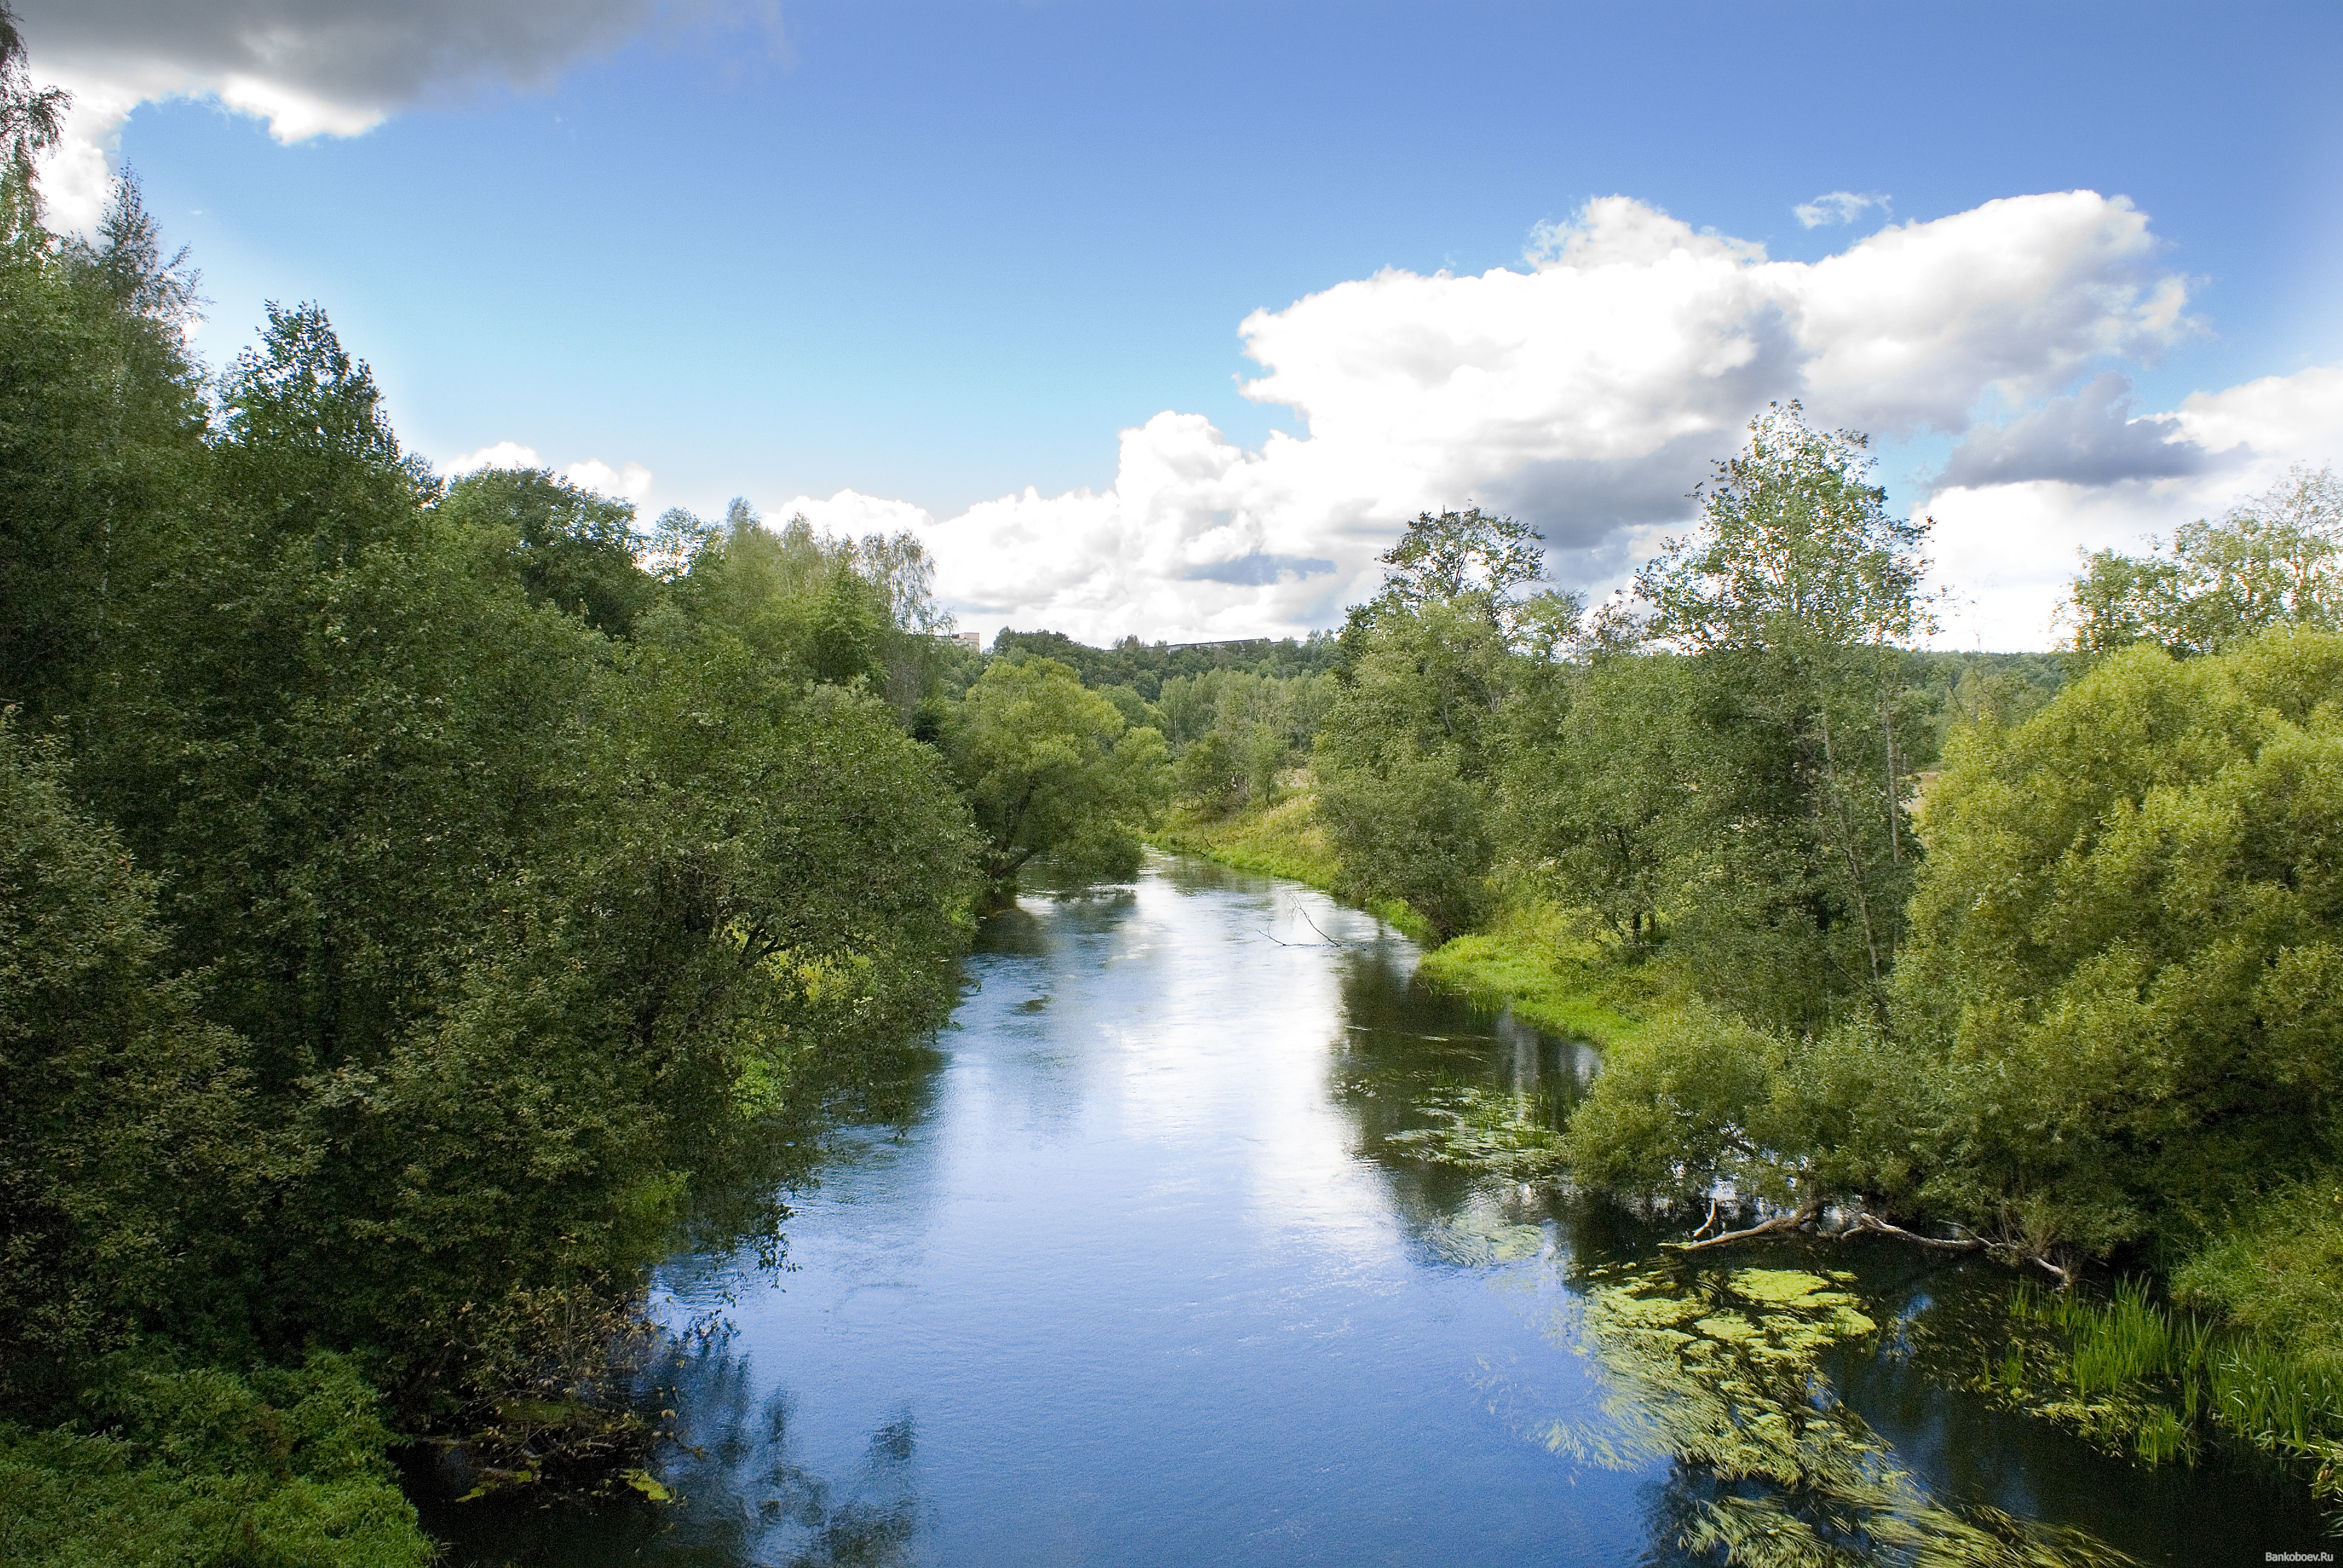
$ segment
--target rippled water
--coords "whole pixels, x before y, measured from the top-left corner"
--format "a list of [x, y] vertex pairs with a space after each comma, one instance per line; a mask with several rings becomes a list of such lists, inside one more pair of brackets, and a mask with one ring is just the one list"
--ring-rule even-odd
[[[1611, 1564], [1688, 1563], [1677, 1537], [1724, 1494], [1780, 1503], [1782, 1488], [1723, 1483], [1652, 1433], [1690, 1386], [1634, 1372], [1610, 1342], [1587, 1344], [1590, 1293], [1643, 1275], [1657, 1238], [1600, 1209], [1433, 1162], [1393, 1133], [1424, 1124], [1426, 1103], [1472, 1085], [1557, 1118], [1598, 1065], [1589, 1050], [1473, 1013], [1414, 984], [1412, 944], [1308, 889], [1190, 861], [1157, 859], [1135, 886], [1026, 900], [985, 927], [965, 1000], [928, 1064], [920, 1111], [906, 1124], [838, 1129], [819, 1188], [797, 1198], [787, 1272], [762, 1275], [749, 1258], [679, 1258], [661, 1275], [656, 1305], [678, 1326], [718, 1313], [729, 1327], [689, 1342], [674, 1375], [684, 1450], [661, 1465], [681, 1505], [611, 1504], [589, 1514], [503, 1504], [431, 1512], [468, 1563], [751, 1564]], [[1737, 1266], [1855, 1271], [1845, 1290], [1887, 1332], [1821, 1347], [1799, 1397], [1879, 1447], [1864, 1469], [1936, 1503], [2074, 1526], [2147, 1563], [2261, 1562], [2263, 1550], [2319, 1549], [2316, 1521], [2298, 1494], [2252, 1473], [2135, 1469], [2045, 1426], [1950, 1392], [1918, 1360], [1949, 1352], [1925, 1331], [1996, 1281], [1870, 1242], [1719, 1260], [1710, 1289]]]

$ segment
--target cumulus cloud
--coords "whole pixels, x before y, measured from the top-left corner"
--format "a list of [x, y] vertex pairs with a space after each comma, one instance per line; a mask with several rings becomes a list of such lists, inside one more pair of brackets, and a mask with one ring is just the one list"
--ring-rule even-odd
[[459, 476], [486, 468], [536, 468], [541, 467], [539, 455], [535, 448], [507, 439], [457, 457], [447, 463], [447, 470], [450, 476]]
[[359, 134], [414, 102], [498, 81], [526, 87], [546, 84], [572, 60], [614, 45], [652, 18], [660, 0], [405, 0], [352, 5], [349, 0], [15, 0], [34, 73], [75, 93], [65, 144], [45, 174], [48, 197], [58, 221], [82, 226], [94, 219], [106, 196], [108, 159], [128, 115], [141, 103], [182, 96], [209, 97], [236, 111], [265, 118], [280, 141]]
[[[2293, 464], [2343, 461], [2343, 367], [2322, 367], [2187, 397], [2173, 412], [2124, 424], [2169, 430], [2168, 444], [2197, 454], [2187, 466], [2159, 473], [2117, 473], [2099, 478], [2087, 464], [2064, 472], [2030, 473], [2013, 466], [2007, 483], [1981, 471], [1973, 484], [1942, 484], [1926, 508], [1935, 518], [1939, 577], [1956, 591], [1944, 641], [1956, 647], [2041, 648], [2056, 636], [2052, 619], [2084, 552], [2106, 548], [2137, 552], [2151, 535], [2168, 536], [2178, 524], [2218, 515], [2237, 501], [2266, 490]], [[2102, 383], [2069, 400], [2079, 407]]]
[[[649, 499], [652, 487], [652, 473], [641, 463], [629, 461], [616, 468], [599, 458], [592, 458], [568, 464], [558, 470], [560, 477], [584, 488], [640, 506]], [[508, 439], [455, 457], [446, 467], [450, 476], [459, 476], [486, 468], [541, 468], [546, 467], [536, 448]]]
[[1689, 512], [1688, 494], [1768, 400], [1801, 397], [1815, 418], [1889, 437], [1966, 432], [1979, 406], [2024, 407], [2063, 392], [2109, 357], [2145, 359], [2195, 331], [2185, 278], [2161, 268], [2147, 218], [2124, 200], [2083, 191], [2008, 198], [1934, 221], [1892, 226], [1815, 263], [1773, 260], [1760, 245], [1704, 231], [1629, 197], [1605, 197], [1534, 236], [1527, 266], [1468, 276], [1386, 270], [1246, 317], [1239, 332], [1262, 373], [1242, 388], [1249, 397], [1293, 410], [1303, 434], [1272, 433], [1257, 450], [1232, 444], [1201, 416], [1167, 411], [1121, 434], [1114, 483], [1107, 490], [1002, 496], [946, 520], [852, 491], [767, 507], [832, 528], [913, 526], [931, 542], [942, 592], [971, 621], [1046, 625], [1083, 637], [1251, 635], [1324, 626], [1380, 580], [1374, 559], [1415, 512], [1481, 503], [1513, 512], [1546, 533], [1556, 575], [1575, 586], [1606, 587]]
[[560, 470], [561, 477], [580, 487], [639, 506], [649, 498], [652, 487], [652, 473], [642, 464], [630, 461], [615, 469], [598, 458], [568, 465]]
[[1851, 223], [1865, 210], [1877, 206], [1883, 213], [1888, 208], [1889, 198], [1884, 195], [1834, 191], [1815, 197], [1812, 201], [1793, 206], [1793, 213], [1805, 228]]
[[2112, 371], [2103, 373], [2075, 394], [2048, 400], [2038, 408], [2006, 425], [1978, 429], [1954, 451], [1935, 483], [1939, 489], [2014, 484], [2044, 478], [2087, 486], [2111, 485], [2131, 480], [2175, 477], [2201, 472], [2211, 458], [2206, 448], [2185, 436], [2177, 415], [2134, 417], [2129, 378]]

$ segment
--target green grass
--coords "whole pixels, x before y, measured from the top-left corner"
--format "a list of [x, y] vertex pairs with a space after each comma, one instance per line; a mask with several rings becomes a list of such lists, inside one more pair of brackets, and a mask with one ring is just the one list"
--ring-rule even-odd
[[1601, 1048], [1634, 1040], [1694, 1000], [1691, 988], [1661, 960], [1631, 958], [1612, 943], [1589, 936], [1568, 912], [1546, 903], [1509, 910], [1488, 930], [1459, 936], [1426, 957], [1421, 972], [1429, 982], [1489, 1008], [1510, 1007], [1516, 1017], [1549, 1032], [1586, 1039]]
[[[1523, 1020], [1549, 1032], [1588, 1040], [1599, 1046], [1634, 1039], [1693, 1000], [1692, 988], [1662, 961], [1632, 958], [1615, 944], [1590, 937], [1567, 911], [1544, 903], [1507, 910], [1486, 931], [1466, 933], [1425, 954], [1421, 972], [1429, 983], [1493, 1010], [1508, 1007]], [[1264, 809], [1245, 809], [1219, 819], [1173, 811], [1150, 838], [1157, 847], [1335, 890], [1341, 879], [1341, 861], [1315, 815], [1315, 794], [1304, 789]], [[1371, 911], [1419, 941], [1430, 935], [1423, 920], [1403, 902], [1368, 903]]]
[[2343, 1494], [2336, 1466], [2343, 1457], [2343, 1372], [2328, 1358], [2237, 1326], [2152, 1301], [2143, 1282], [2127, 1279], [2108, 1299], [2093, 1300], [2025, 1285], [2012, 1298], [2012, 1317], [2049, 1330], [2055, 1338], [2046, 1362], [2030, 1361], [2016, 1342], [1984, 1379], [1993, 1391], [2075, 1424], [2109, 1446], [2125, 1445], [2147, 1462], [2195, 1458], [2203, 1434], [2217, 1428], [2257, 1449], [2318, 1465], [2318, 1490], [2332, 1503]]
[[1315, 815], [1315, 795], [1305, 790], [1262, 809], [1245, 809], [1217, 819], [1174, 810], [1150, 838], [1156, 846], [1166, 850], [1195, 854], [1232, 867], [1287, 878], [1331, 891], [1341, 872], [1340, 861]]
[[[1245, 808], [1222, 818], [1202, 817], [1175, 809], [1150, 836], [1150, 841], [1163, 850], [1197, 855], [1231, 867], [1298, 880], [1330, 892], [1337, 890], [1342, 864], [1315, 814], [1315, 793], [1304, 789], [1264, 808]], [[1398, 900], [1369, 900], [1364, 908], [1414, 940], [1426, 940], [1429, 929], [1410, 907]]]

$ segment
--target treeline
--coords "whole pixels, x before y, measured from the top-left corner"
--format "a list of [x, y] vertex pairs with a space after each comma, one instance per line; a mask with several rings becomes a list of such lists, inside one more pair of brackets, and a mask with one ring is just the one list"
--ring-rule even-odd
[[1280, 679], [1327, 673], [1341, 661], [1332, 636], [1316, 632], [1304, 638], [1261, 638], [1172, 645], [1142, 643], [1137, 637], [1126, 637], [1107, 648], [1092, 648], [1055, 631], [1021, 632], [1003, 627], [990, 647], [992, 654], [1050, 658], [1073, 668], [1088, 686], [1128, 688], [1148, 702], [1156, 700], [1164, 683], [1176, 678], [1193, 679], [1230, 672]]
[[[2069, 1282], [2095, 1263], [2146, 1269], [2231, 1326], [2284, 1340], [2312, 1359], [2304, 1387], [2342, 1387], [2343, 1148], [2343, 487], [2311, 471], [2142, 557], [2093, 556], [2072, 590], [2067, 653], [2016, 660], [1922, 655], [1926, 525], [1890, 515], [1855, 436], [1810, 429], [1795, 406], [1770, 411], [1701, 494], [1699, 525], [1640, 572], [1634, 595], [1588, 617], [1571, 597], [1538, 591], [1535, 539], [1523, 525], [1473, 512], [1422, 517], [1386, 559], [1388, 587], [1345, 626], [1338, 691], [1313, 748], [1319, 813], [1353, 895], [1406, 900], [1435, 934], [1570, 931], [1580, 983], [1649, 1003], [1618, 1037], [1564, 1138], [1574, 1181], [1694, 1221], [1702, 1241], [1819, 1228], [1874, 1231], [1942, 1250], [1985, 1251]], [[2343, 1416], [2316, 1429], [2334, 1459]]]
[[0, 131], [14, 138], [0, 186], [0, 1554], [10, 1561], [419, 1563], [429, 1554], [384, 1459], [389, 1439], [462, 1444], [508, 1483], [606, 1483], [645, 1449], [625, 1362], [651, 1267], [680, 1244], [780, 1246], [781, 1200], [828, 1103], [860, 1093], [874, 1056], [941, 1021], [974, 916], [1039, 856], [1082, 869], [1129, 865], [1168, 777], [1161, 742], [1051, 660], [978, 660], [946, 636], [916, 541], [767, 528], [743, 502], [717, 522], [674, 511], [640, 531], [631, 508], [536, 470], [482, 471], [447, 482], [397, 441], [372, 378], [317, 307], [271, 308], [257, 346], [216, 374], [187, 353], [197, 282], [125, 182], [94, 240], [45, 228], [31, 171], [63, 105], [29, 88], [13, 23], [0, 11]]

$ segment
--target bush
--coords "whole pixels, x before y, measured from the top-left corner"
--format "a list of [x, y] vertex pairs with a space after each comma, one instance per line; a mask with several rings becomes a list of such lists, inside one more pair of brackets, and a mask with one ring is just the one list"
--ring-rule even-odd
[[117, 1370], [85, 1403], [84, 1422], [44, 1432], [0, 1424], [0, 1560], [31, 1568], [420, 1568], [434, 1555], [383, 1454], [390, 1435], [379, 1419], [374, 1392], [344, 1359], [319, 1352], [300, 1370], [268, 1369], [243, 1378], [222, 1371]]

